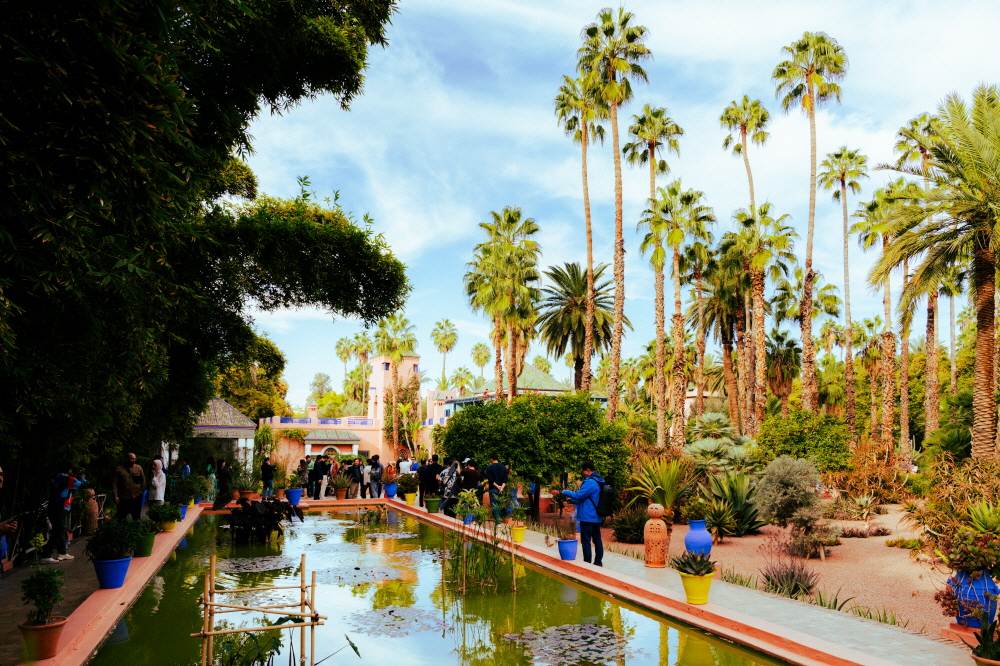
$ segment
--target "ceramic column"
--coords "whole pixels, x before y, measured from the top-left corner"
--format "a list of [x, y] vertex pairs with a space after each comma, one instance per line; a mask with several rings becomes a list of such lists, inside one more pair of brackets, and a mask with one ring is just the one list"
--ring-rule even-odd
[[646, 567], [662, 568], [666, 566], [667, 544], [667, 525], [662, 519], [664, 508], [658, 504], [649, 504], [647, 511], [649, 517], [644, 528], [645, 562]]

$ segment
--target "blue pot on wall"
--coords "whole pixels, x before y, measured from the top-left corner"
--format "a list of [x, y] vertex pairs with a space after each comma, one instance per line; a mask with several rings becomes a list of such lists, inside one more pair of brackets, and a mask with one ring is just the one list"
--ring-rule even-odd
[[105, 589], [112, 589], [122, 587], [132, 558], [128, 558], [109, 560], [94, 560], [93, 562], [100, 588]]
[[187, 506], [186, 504], [182, 504], [180, 505], [181, 515], [181, 521], [186, 520]]
[[995, 583], [987, 569], [972, 573], [959, 571], [948, 581], [958, 601], [959, 613], [956, 617], [956, 624], [974, 629], [982, 627], [981, 619], [977, 614], [985, 610], [988, 617], [988, 622], [993, 622], [996, 616], [997, 608], [996, 596], [1000, 593], [1000, 587]]
[[298, 505], [301, 499], [303, 488], [290, 488], [286, 490], [286, 496], [290, 505], [294, 506]]
[[396, 494], [397, 487], [397, 483], [389, 483], [384, 486], [385, 496], [388, 498], [394, 498]]
[[713, 543], [713, 538], [706, 528], [706, 520], [689, 520], [689, 530], [684, 539], [686, 549], [692, 553], [708, 555], [711, 551]]
[[558, 540], [558, 549], [561, 560], [576, 560], [578, 542], [574, 539], [572, 540]]

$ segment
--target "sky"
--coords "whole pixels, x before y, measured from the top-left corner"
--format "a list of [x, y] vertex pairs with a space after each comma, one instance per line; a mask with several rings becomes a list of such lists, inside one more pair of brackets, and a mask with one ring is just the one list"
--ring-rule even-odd
[[[488, 320], [469, 308], [461, 281], [490, 212], [515, 205], [540, 225], [541, 267], [586, 261], [579, 148], [557, 125], [552, 103], [564, 75], [573, 75], [581, 30], [606, 3], [576, 1], [402, 0], [388, 30], [389, 47], [371, 51], [364, 92], [345, 112], [329, 95], [308, 101], [282, 115], [265, 114], [253, 122], [254, 152], [248, 160], [265, 194], [291, 198], [298, 193], [297, 177], [307, 176], [319, 198], [339, 193], [341, 205], [358, 218], [367, 213], [406, 267], [412, 290], [404, 313], [415, 326], [422, 369], [439, 378], [443, 359], [429, 338], [436, 322], [448, 317], [458, 329], [459, 341], [447, 359], [448, 375], [462, 364], [478, 374], [469, 354], [476, 343], [490, 343]], [[845, 145], [868, 156], [870, 165], [892, 161], [896, 131], [911, 117], [934, 110], [953, 91], [967, 98], [977, 83], [1000, 83], [995, 37], [1000, 31], [1000, 6], [992, 2], [773, 2], [764, 0], [685, 2], [659, 0], [625, 5], [648, 30], [646, 42], [654, 57], [644, 64], [650, 84], [636, 83], [634, 100], [619, 113], [623, 145], [630, 119], [647, 103], [664, 107], [684, 131], [678, 155], [667, 156], [671, 171], [658, 185], [679, 177], [685, 187], [703, 191], [716, 216], [715, 237], [733, 229], [732, 212], [749, 204], [744, 162], [721, 147], [727, 133], [717, 122], [724, 107], [746, 94], [760, 99], [772, 114], [769, 142], [749, 150], [758, 204], [768, 200], [797, 229], [796, 254], [804, 261], [808, 212], [809, 132], [807, 119], [800, 111], [781, 112], [770, 74], [783, 57], [780, 49], [808, 31], [825, 31], [843, 46], [850, 62], [840, 102], [821, 107], [816, 117], [819, 159]], [[253, 312], [257, 328], [275, 341], [287, 357], [288, 402], [303, 407], [314, 374], [328, 373], [339, 391], [345, 369], [333, 350], [337, 340], [363, 330], [359, 322], [315, 309]], [[635, 326], [623, 342], [623, 356], [637, 356], [654, 335], [653, 275], [635, 232], [648, 195], [648, 170], [623, 166], [626, 252], [626, 314]], [[609, 130], [606, 145], [591, 148], [588, 164], [597, 262], [611, 262], [614, 231], [614, 181]], [[814, 263], [827, 282], [843, 287], [842, 208], [821, 188], [817, 200]], [[865, 283], [876, 253], [865, 254], [852, 240], [850, 264], [852, 314], [855, 321], [882, 313], [881, 296]], [[849, 198], [849, 211], [897, 174], [873, 169], [860, 194]], [[569, 367], [553, 359], [554, 377], [568, 379]], [[922, 335], [924, 321], [917, 317], [913, 335]], [[893, 277], [894, 300], [902, 278]], [[545, 353], [537, 344], [529, 355]]]

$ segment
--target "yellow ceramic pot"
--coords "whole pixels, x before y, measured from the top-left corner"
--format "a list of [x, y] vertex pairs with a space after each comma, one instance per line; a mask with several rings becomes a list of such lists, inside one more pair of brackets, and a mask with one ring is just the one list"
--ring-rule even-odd
[[525, 526], [516, 526], [512, 528], [512, 540], [516, 543], [522, 543], [524, 539], [526, 528]]
[[172, 532], [177, 525], [177, 521], [170, 521], [166, 522], [160, 522], [160, 530], [163, 532]]
[[188, 507], [190, 509], [194, 509], [195, 505], [194, 499], [193, 499], [189, 502]]
[[698, 605], [708, 603], [709, 591], [714, 573], [701, 576], [690, 575], [679, 571], [687, 598], [687, 603]]
[[404, 495], [405, 501], [407, 505], [414, 506], [416, 502], [417, 494], [415, 493], [405, 493]]

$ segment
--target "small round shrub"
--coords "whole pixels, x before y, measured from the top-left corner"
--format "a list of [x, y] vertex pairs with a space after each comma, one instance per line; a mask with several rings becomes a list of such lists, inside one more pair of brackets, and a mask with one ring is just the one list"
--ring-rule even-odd
[[765, 470], [759, 482], [758, 491], [755, 499], [762, 518], [777, 523], [784, 528], [796, 512], [805, 507], [814, 505], [818, 499], [812, 489], [820, 482], [820, 476], [816, 468], [810, 461], [786, 456], [781, 456], [772, 461]]
[[644, 530], [645, 524], [648, 519], [647, 507], [640, 503], [636, 503], [616, 513], [613, 526], [614, 537], [619, 543], [635, 544], [644, 543]]
[[841, 419], [800, 410], [790, 412], [788, 419], [777, 416], [768, 417], [763, 424], [757, 438], [756, 454], [762, 464], [767, 464], [781, 455], [814, 460], [817, 469], [822, 472], [846, 470], [850, 465], [851, 459], [848, 428]]

